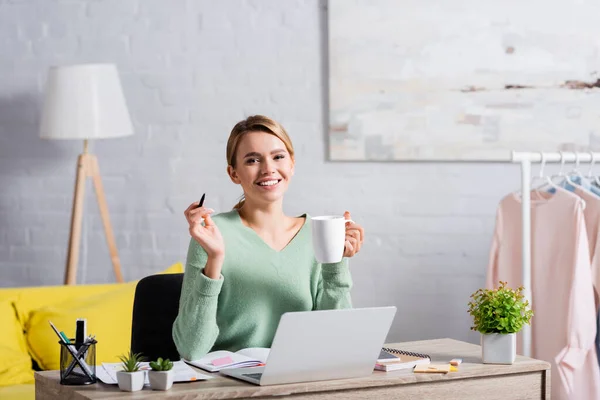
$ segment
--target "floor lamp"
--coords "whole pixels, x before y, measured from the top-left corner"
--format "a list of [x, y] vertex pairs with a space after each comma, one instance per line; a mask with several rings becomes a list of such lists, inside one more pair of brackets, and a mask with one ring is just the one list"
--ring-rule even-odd
[[119, 257], [110, 221], [109, 214], [96, 156], [88, 152], [88, 140], [120, 137], [132, 135], [133, 129], [116, 66], [112, 64], [84, 64], [50, 68], [47, 79], [40, 130], [40, 137], [47, 139], [76, 139], [83, 140], [83, 153], [78, 156], [68, 249], [64, 280], [67, 285], [75, 284], [79, 254], [82, 218], [86, 179], [91, 178], [93, 183], [113, 267], [117, 282], [123, 282]]

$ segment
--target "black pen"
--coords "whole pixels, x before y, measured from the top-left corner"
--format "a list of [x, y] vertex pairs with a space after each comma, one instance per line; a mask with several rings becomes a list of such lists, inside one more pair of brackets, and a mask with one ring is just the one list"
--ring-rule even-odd
[[196, 208], [202, 207], [204, 202], [205, 197], [205, 193], [204, 193], [201, 198], [199, 202], [199, 204]]

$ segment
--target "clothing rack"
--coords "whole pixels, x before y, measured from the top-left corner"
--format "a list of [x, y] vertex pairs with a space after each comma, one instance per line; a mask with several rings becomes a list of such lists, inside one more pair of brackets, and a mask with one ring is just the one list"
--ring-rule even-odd
[[[576, 162], [593, 163], [600, 159], [600, 153], [586, 152], [518, 152], [512, 151], [511, 163], [521, 163], [521, 182], [522, 228], [522, 283], [524, 287], [523, 294], [532, 306], [531, 289], [531, 202], [529, 193], [531, 189], [531, 164], [543, 161], [557, 163]], [[529, 357], [531, 354], [531, 327], [525, 324], [522, 331], [522, 339], [523, 355]]]

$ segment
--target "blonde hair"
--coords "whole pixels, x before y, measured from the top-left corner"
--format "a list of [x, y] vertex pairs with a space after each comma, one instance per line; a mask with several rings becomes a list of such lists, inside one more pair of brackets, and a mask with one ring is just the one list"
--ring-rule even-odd
[[[260, 115], [253, 115], [237, 123], [233, 128], [229, 136], [226, 149], [227, 165], [236, 168], [236, 155], [239, 144], [243, 136], [250, 132], [264, 132], [275, 136], [283, 142], [292, 159], [294, 158], [294, 150], [291, 140], [283, 126], [276, 121], [268, 117]], [[245, 201], [243, 194], [241, 199], [232, 209], [238, 209], [242, 207]]]

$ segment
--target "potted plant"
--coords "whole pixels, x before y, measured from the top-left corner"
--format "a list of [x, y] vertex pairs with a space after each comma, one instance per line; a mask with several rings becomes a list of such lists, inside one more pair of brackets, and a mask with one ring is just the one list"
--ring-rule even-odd
[[508, 287], [506, 282], [500, 281], [500, 286], [495, 289], [479, 289], [471, 295], [472, 301], [469, 302], [469, 313], [473, 318], [474, 325], [470, 329], [481, 333], [482, 358], [483, 363], [498, 364], [512, 364], [516, 357], [516, 333], [520, 331], [525, 324], [529, 324], [534, 313], [529, 307], [529, 303], [521, 292], [525, 289], [521, 287], [515, 290]]
[[169, 390], [172, 386], [174, 377], [173, 364], [169, 359], [163, 359], [159, 357], [156, 361], [151, 361], [150, 364], [151, 369], [148, 373], [149, 381], [150, 385], [153, 390]]
[[144, 360], [140, 353], [133, 353], [130, 351], [128, 355], [122, 355], [118, 357], [122, 362], [123, 370], [116, 373], [119, 388], [123, 391], [138, 391], [143, 388], [145, 380], [145, 371], [140, 370], [140, 363]]

